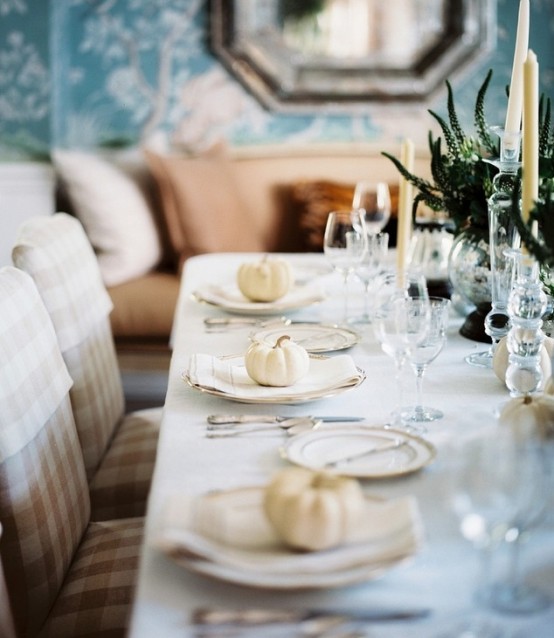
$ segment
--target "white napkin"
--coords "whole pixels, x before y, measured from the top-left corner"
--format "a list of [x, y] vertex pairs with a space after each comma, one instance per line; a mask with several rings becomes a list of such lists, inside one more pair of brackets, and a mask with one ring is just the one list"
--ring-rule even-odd
[[362, 523], [341, 546], [324, 551], [302, 552], [291, 550], [282, 544], [265, 515], [262, 506], [264, 489], [260, 486], [206, 494], [199, 497], [175, 496], [168, 500], [163, 521], [155, 544], [168, 554], [195, 559], [199, 558], [223, 565], [255, 572], [279, 574], [292, 574], [297, 573], [314, 574], [347, 569], [361, 565], [371, 565], [395, 561], [413, 554], [421, 544], [422, 526], [417, 503], [413, 497], [404, 497], [388, 501], [368, 499]]
[[244, 399], [278, 398], [283, 397], [298, 398], [315, 393], [323, 392], [357, 384], [363, 379], [363, 375], [349, 355], [340, 355], [323, 359], [311, 358], [308, 374], [302, 379], [291, 386], [283, 387], [271, 387], [259, 385], [248, 376], [242, 356], [230, 360], [222, 359], [205, 354], [193, 354], [189, 360], [188, 376], [191, 383], [200, 387], [219, 391], [231, 396]]
[[253, 309], [261, 311], [265, 309], [269, 311], [281, 308], [292, 308], [299, 307], [323, 301], [324, 297], [322, 286], [312, 284], [310, 285], [295, 286], [282, 297], [273, 302], [255, 302], [248, 299], [242, 294], [236, 285], [220, 286], [214, 285], [210, 285], [196, 291], [196, 295], [204, 301], [224, 307], [233, 308], [240, 310], [248, 310]]

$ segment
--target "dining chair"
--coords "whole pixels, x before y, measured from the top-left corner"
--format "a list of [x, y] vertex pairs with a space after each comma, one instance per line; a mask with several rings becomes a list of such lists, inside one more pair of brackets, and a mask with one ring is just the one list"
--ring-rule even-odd
[[124, 636], [133, 595], [144, 524], [144, 518], [90, 522], [90, 501], [83, 456], [76, 429], [69, 394], [72, 381], [62, 357], [51, 320], [31, 277], [17, 268], [5, 267], [0, 270], [0, 438], [0, 518], [3, 528], [0, 555], [17, 636], [31, 638], [35, 636], [65, 638], [78, 636], [113, 637]]
[[90, 488], [93, 521], [144, 515], [154, 465], [161, 417], [161, 408], [153, 408], [125, 414], [122, 382], [109, 317], [112, 304], [102, 280], [96, 256], [81, 224], [76, 218], [64, 213], [31, 218], [21, 226], [12, 254], [13, 263], [33, 278], [52, 320], [63, 357], [74, 383], [70, 395]]

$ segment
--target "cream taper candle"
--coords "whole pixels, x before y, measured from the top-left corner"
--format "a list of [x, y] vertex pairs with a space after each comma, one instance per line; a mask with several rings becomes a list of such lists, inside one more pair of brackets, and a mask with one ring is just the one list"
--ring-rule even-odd
[[523, 132], [522, 139], [523, 148], [522, 159], [522, 216], [525, 223], [529, 220], [530, 212], [534, 206], [534, 202], [538, 199], [539, 185], [539, 124], [538, 120], [539, 100], [539, 67], [537, 58], [533, 51], [529, 50], [524, 66], [524, 74]]
[[[509, 93], [508, 104], [505, 123], [505, 133], [519, 133], [521, 126], [522, 109], [523, 99], [523, 65], [527, 56], [527, 52], [529, 43], [529, 0], [520, 0], [515, 49]], [[510, 139], [508, 135], [507, 143], [510, 147]]]
[[[397, 269], [398, 273], [402, 273], [406, 268], [408, 264], [408, 255], [411, 237], [412, 223], [413, 185], [401, 175], [399, 185], [398, 211], [397, 234]], [[406, 170], [412, 173], [414, 164], [414, 143], [409, 139], [405, 139], [402, 144], [400, 161]]]

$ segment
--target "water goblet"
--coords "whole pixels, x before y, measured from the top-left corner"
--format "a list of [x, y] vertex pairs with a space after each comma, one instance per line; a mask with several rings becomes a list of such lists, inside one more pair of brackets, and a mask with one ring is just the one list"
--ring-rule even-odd
[[415, 407], [402, 409], [402, 421], [407, 422], [424, 423], [443, 418], [443, 411], [423, 405], [423, 379], [428, 366], [438, 357], [446, 342], [446, 332], [448, 327], [450, 300], [445, 298], [437, 297], [429, 297], [429, 311], [430, 315], [429, 326], [426, 336], [421, 342], [409, 350], [407, 355], [408, 361], [416, 377], [416, 392], [417, 398]]
[[[429, 303], [423, 276], [418, 276], [414, 279], [405, 274], [401, 280], [403, 285], [380, 286], [388, 291], [385, 299], [381, 296], [375, 317], [374, 326], [375, 335], [383, 350], [387, 354], [393, 359], [395, 365], [398, 400], [398, 409], [392, 413], [393, 420], [390, 426], [416, 433], [418, 428], [402, 420], [402, 371], [410, 351], [422, 342], [429, 328]], [[413, 296], [415, 290], [422, 294]]]
[[356, 183], [353, 199], [353, 208], [362, 211], [368, 234], [376, 234], [383, 230], [390, 218], [391, 214], [391, 202], [389, 186], [386, 182], [375, 182], [363, 180]]
[[549, 601], [542, 595], [523, 583], [518, 566], [518, 552], [515, 543], [509, 578], [503, 582], [492, 578], [491, 562], [494, 552], [516, 527], [518, 535], [536, 521], [544, 509], [547, 499], [547, 475], [539, 445], [530, 438], [520, 437], [511, 427], [495, 425], [492, 430], [483, 436], [469, 440], [457, 451], [451, 465], [453, 473], [452, 506], [460, 521], [460, 529], [464, 537], [472, 542], [481, 554], [481, 570], [475, 595], [478, 601], [488, 607], [502, 612], [523, 613], [541, 610]]
[[381, 233], [373, 234], [367, 233], [367, 250], [364, 258], [356, 269], [356, 275], [362, 282], [364, 286], [364, 314], [355, 320], [358, 323], [371, 323], [374, 312], [374, 295], [371, 295], [372, 290], [374, 292], [378, 282], [378, 276], [382, 269], [387, 254], [389, 237], [388, 233]]
[[367, 244], [367, 237], [364, 222], [359, 210], [347, 210], [345, 211], [336, 211], [329, 213], [326, 224], [323, 247], [325, 255], [336, 272], [343, 276], [344, 288], [344, 300], [343, 323], [347, 324], [349, 320], [348, 301], [348, 280], [362, 261], [365, 255]]

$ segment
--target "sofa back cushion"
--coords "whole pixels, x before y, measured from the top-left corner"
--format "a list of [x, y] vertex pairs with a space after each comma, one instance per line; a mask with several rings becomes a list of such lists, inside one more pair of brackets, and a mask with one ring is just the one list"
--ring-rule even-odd
[[104, 283], [108, 286], [116, 285], [145, 274], [155, 268], [162, 260], [162, 246], [153, 211], [134, 174], [128, 173], [114, 161], [104, 157], [98, 152], [57, 149], [51, 154], [62, 185], [66, 191], [72, 211], [82, 223], [97, 256]]
[[265, 251], [265, 246], [256, 223], [255, 215], [250, 212], [247, 200], [238, 189], [232, 166], [225, 153], [220, 148], [201, 156], [163, 155], [146, 149], [144, 153], [149, 166], [157, 182], [162, 202], [162, 207], [170, 241], [176, 260], [181, 264], [187, 257], [205, 253], [239, 251]]

